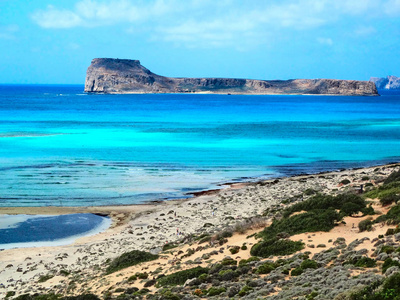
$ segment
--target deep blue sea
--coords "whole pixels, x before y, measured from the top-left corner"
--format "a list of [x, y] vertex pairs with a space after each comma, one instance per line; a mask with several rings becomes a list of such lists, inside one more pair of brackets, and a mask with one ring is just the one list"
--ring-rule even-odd
[[140, 203], [144, 201], [185, 197], [188, 192], [211, 188], [225, 182], [243, 180], [249, 177], [260, 178], [322, 171], [348, 167], [355, 167], [400, 160], [400, 95], [393, 92], [376, 97], [319, 96], [258, 96], [181, 94], [91, 95], [83, 93], [83, 86], [0, 86], [0, 206], [81, 206]]

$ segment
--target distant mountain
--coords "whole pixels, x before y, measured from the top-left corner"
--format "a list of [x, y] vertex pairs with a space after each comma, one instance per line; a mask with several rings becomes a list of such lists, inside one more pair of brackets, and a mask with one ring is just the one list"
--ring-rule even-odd
[[384, 78], [375, 77], [371, 77], [370, 80], [370, 82], [374, 82], [376, 86], [377, 89], [389, 89], [387, 90], [396, 89], [400, 89], [400, 78], [395, 76], [388, 76]]
[[305, 79], [283, 80], [273, 80], [269, 81], [263, 80], [240, 79], [226, 78], [174, 78], [157, 75], [141, 65], [138, 60], [103, 58], [97, 58], [92, 60], [92, 64], [88, 67], [85, 85], [85, 92], [94, 93], [116, 93], [120, 94], [129, 93], [203, 93], [226, 94], [312, 94], [335, 95], [369, 95], [374, 96], [378, 95], [377, 89], [372, 82], [364, 81], [346, 80], [326, 79]]

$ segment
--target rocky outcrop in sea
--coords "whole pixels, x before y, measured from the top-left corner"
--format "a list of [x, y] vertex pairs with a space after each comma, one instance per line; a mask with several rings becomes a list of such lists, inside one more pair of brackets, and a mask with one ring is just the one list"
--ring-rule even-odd
[[346, 95], [374, 96], [378, 94], [374, 82], [349, 80], [323, 79], [309, 79], [275, 80], [268, 81], [264, 80], [238, 79], [228, 78], [174, 78], [157, 75], [141, 65], [139, 60], [103, 58], [94, 58], [88, 68], [85, 85], [85, 92], [92, 93], [204, 93], [227, 94], [297, 94]]

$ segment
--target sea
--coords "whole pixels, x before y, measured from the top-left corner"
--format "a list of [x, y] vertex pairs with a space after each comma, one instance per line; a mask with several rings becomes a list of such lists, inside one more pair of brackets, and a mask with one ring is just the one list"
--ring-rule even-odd
[[[380, 97], [297, 95], [223, 95], [201, 94], [85, 94], [83, 85], [0, 85], [0, 207], [19, 206], [85, 206], [137, 204], [152, 201], [191, 197], [194, 192], [219, 188], [230, 182], [251, 181], [298, 174], [376, 165], [400, 160], [400, 91], [380, 91]], [[9, 221], [8, 228], [24, 224]], [[0, 226], [0, 248], [3, 240]]]

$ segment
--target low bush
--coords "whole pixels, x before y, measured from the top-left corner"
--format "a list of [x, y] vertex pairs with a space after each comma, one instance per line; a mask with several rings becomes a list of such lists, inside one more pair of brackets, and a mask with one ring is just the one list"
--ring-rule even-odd
[[388, 176], [384, 182], [384, 184], [388, 184], [393, 182], [400, 181], [400, 169], [399, 171], [395, 171], [393, 172]]
[[367, 286], [361, 290], [352, 293], [345, 299], [358, 300], [400, 300], [400, 273], [397, 273], [387, 278], [383, 281], [377, 281]]
[[253, 290], [252, 288], [246, 285], [239, 291], [238, 295], [241, 297], [245, 296], [247, 294]]
[[302, 274], [304, 270], [300, 267], [296, 267], [298, 268], [293, 269], [290, 274], [292, 275], [290, 276], [298, 276]]
[[259, 274], [268, 274], [272, 271], [276, 269], [278, 266], [278, 265], [274, 263], [267, 262], [257, 268], [256, 273]]
[[166, 251], [177, 247], [179, 245], [172, 243], [166, 243], [168, 244], [164, 244], [162, 250], [162, 251]]
[[244, 266], [248, 264], [249, 262], [256, 261], [260, 261], [260, 259], [258, 257], [254, 256], [253, 256], [248, 259], [243, 259], [239, 261], [239, 266]]
[[220, 263], [221, 265], [226, 266], [232, 265], [236, 266], [237, 265], [237, 261], [233, 259], [229, 258], [227, 258], [223, 259]]
[[160, 286], [176, 285], [180, 285], [185, 284], [186, 280], [199, 277], [202, 274], [207, 274], [209, 270], [208, 268], [197, 267], [191, 269], [180, 271], [177, 272], [163, 277], [158, 279], [157, 281], [157, 285]]
[[46, 274], [48, 275], [43, 275], [39, 277], [38, 282], [41, 283], [45, 282], [50, 279], [54, 277], [54, 275], [50, 274]]
[[373, 230], [372, 229], [372, 227], [373, 223], [371, 219], [368, 219], [361, 221], [358, 226], [360, 232], [369, 231]]
[[222, 293], [226, 292], [226, 289], [223, 287], [218, 287], [220, 288], [214, 287], [210, 287], [207, 292], [207, 296], [213, 296], [220, 295]]
[[133, 251], [125, 253], [113, 260], [107, 268], [105, 273], [109, 274], [120, 270], [143, 262], [151, 261], [157, 259], [158, 259], [159, 255], [154, 255], [150, 253], [142, 251], [137, 250], [133, 250]]
[[340, 218], [339, 214], [332, 208], [327, 209], [317, 209], [300, 214], [295, 215], [279, 220], [275, 220], [270, 226], [266, 228], [258, 235], [266, 239], [270, 239], [275, 237], [278, 233], [285, 232], [291, 235], [308, 232], [325, 231], [329, 231], [333, 228], [335, 224]]
[[386, 222], [389, 224], [399, 224], [400, 222], [400, 205], [395, 205], [397, 206], [392, 207], [388, 212], [386, 216]]
[[362, 258], [357, 258], [350, 260], [344, 262], [343, 265], [350, 264], [351, 264], [357, 267], [368, 268], [372, 268], [376, 266], [376, 262], [375, 260], [368, 257], [360, 257]]
[[226, 270], [223, 270], [219, 272], [219, 276], [222, 281], [230, 281], [235, 278], [239, 277], [240, 275], [239, 273], [230, 269]]
[[395, 248], [393, 246], [387, 245], [383, 245], [380, 250], [381, 253], [385, 253], [390, 254], [394, 252], [395, 252]]
[[343, 179], [345, 180], [340, 181], [341, 184], [346, 185], [351, 183], [351, 181], [347, 179]]
[[400, 192], [400, 182], [398, 181], [394, 181], [396, 182], [391, 182], [387, 184], [384, 184], [377, 188], [373, 189], [370, 191], [364, 194], [364, 197], [369, 198], [377, 198], [381, 199], [384, 197], [391, 195], [399, 194]]
[[400, 263], [397, 261], [390, 259], [392, 258], [387, 258], [384, 262], [382, 266], [382, 274], [384, 274], [387, 270], [388, 269], [393, 266], [395, 266], [400, 267]]
[[400, 200], [400, 196], [396, 194], [390, 194], [383, 196], [380, 200], [380, 202], [382, 206], [387, 206], [393, 204], [391, 203], [396, 203]]
[[229, 249], [229, 250], [231, 253], [232, 254], [237, 254], [239, 252], [240, 248], [239, 246], [234, 246]]
[[[318, 194], [305, 201], [297, 203], [292, 206], [288, 208], [284, 211], [284, 217], [288, 217], [291, 213], [302, 211], [311, 211], [317, 209], [322, 209], [324, 210], [331, 207], [335, 209], [341, 210], [345, 204], [348, 206], [346, 210], [350, 213], [352, 213], [360, 211], [366, 207], [366, 202], [363, 198], [358, 195], [352, 194], [342, 194], [335, 196]], [[353, 211], [348, 208], [350, 207], [348, 203], [352, 203]]]
[[252, 256], [266, 257], [273, 256], [289, 255], [301, 250], [304, 248], [304, 243], [298, 241], [284, 240], [278, 240], [274, 239], [272, 240], [267, 240], [259, 242], [252, 247], [250, 252]]
[[316, 261], [308, 259], [306, 259], [301, 263], [300, 267], [304, 270], [305, 269], [309, 269], [309, 268], [313, 269], [317, 269], [318, 267], [318, 263]]

